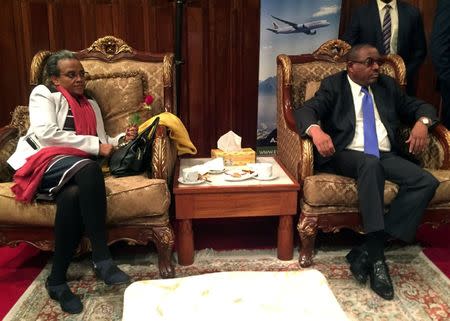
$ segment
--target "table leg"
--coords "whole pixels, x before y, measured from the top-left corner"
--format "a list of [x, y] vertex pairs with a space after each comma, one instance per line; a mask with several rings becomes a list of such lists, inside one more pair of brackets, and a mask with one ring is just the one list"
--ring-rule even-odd
[[185, 266], [193, 264], [194, 260], [194, 246], [192, 226], [192, 221], [189, 219], [184, 219], [182, 220], [177, 220], [178, 224], [177, 223], [178, 229], [177, 243], [178, 255], [178, 263]]
[[291, 260], [293, 257], [293, 216], [289, 215], [283, 215], [279, 217], [278, 234], [277, 253], [278, 259], [283, 260]]

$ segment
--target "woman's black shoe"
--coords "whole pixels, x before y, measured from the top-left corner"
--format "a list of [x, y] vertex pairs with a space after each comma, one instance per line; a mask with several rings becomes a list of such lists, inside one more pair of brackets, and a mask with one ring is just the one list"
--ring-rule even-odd
[[81, 313], [83, 309], [83, 305], [80, 299], [77, 295], [73, 294], [66, 282], [60, 285], [52, 286], [48, 285], [48, 279], [45, 283], [45, 286], [50, 298], [59, 302], [62, 310], [68, 313], [72, 314], [76, 314]]
[[130, 277], [126, 273], [121, 270], [110, 260], [106, 260], [94, 264], [94, 268], [96, 276], [102, 280], [103, 280], [105, 284], [110, 285], [114, 285], [125, 284], [130, 282]]

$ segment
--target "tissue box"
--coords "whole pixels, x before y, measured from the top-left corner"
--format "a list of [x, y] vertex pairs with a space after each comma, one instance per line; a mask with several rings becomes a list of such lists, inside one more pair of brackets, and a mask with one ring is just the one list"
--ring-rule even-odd
[[225, 152], [219, 149], [211, 149], [211, 158], [222, 157], [224, 160], [224, 166], [236, 166], [245, 165], [248, 163], [255, 163], [256, 159], [256, 154], [254, 150], [250, 148], [244, 148], [239, 151]]

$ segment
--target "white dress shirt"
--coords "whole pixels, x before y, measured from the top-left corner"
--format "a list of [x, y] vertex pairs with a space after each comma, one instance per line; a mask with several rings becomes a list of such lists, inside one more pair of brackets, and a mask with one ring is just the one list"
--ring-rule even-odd
[[398, 13], [397, 0], [393, 0], [389, 3], [387, 4], [380, 0], [376, 0], [379, 12], [380, 21], [381, 29], [382, 29], [384, 17], [386, 12], [385, 6], [387, 5], [391, 6], [390, 12], [391, 14], [391, 30], [390, 49], [390, 53], [397, 53], [398, 33], [398, 25], [399, 27], [398, 18]]
[[[355, 134], [352, 141], [346, 148], [347, 149], [359, 151], [364, 151], [364, 134], [363, 123], [362, 100], [364, 95], [361, 91], [361, 86], [353, 81], [347, 76], [351, 89], [354, 104], [356, 120], [355, 123]], [[374, 111], [379, 150], [387, 152], [391, 150], [391, 145], [388, 137], [387, 132], [385, 127], [381, 121], [374, 98], [371, 90], [369, 86], [369, 93], [372, 97], [374, 107]]]

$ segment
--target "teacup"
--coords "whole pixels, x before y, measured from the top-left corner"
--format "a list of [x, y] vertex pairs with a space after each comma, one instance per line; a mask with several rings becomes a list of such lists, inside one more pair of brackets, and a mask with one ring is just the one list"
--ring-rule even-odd
[[197, 182], [199, 178], [199, 174], [198, 170], [191, 168], [184, 168], [182, 171], [182, 175], [183, 181], [189, 183], [193, 183]]
[[265, 179], [272, 177], [273, 172], [272, 174], [273, 164], [271, 163], [257, 163], [253, 164], [248, 164], [249, 167], [256, 172], [258, 178]]

